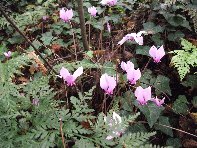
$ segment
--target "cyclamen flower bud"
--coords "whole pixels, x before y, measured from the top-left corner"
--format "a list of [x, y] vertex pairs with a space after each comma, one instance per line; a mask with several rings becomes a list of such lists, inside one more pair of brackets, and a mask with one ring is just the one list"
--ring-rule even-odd
[[152, 98], [151, 101], [153, 101], [158, 107], [162, 106], [163, 102], [164, 104], [165, 97], [161, 100], [157, 98], [157, 95], [156, 98]]

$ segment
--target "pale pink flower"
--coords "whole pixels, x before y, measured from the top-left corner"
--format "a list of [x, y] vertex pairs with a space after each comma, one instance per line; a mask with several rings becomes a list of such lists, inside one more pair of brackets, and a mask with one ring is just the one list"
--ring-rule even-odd
[[158, 106], [160, 106], [164, 103], [165, 97], [161, 100], [157, 98], [157, 95], [156, 98], [152, 98], [151, 101], [152, 101]]
[[42, 18], [45, 22], [49, 17], [48, 16], [43, 16]]
[[12, 52], [10, 51], [6, 52], [4, 52], [5, 57], [7, 58], [11, 57]]
[[68, 22], [72, 19], [73, 15], [73, 13], [72, 9], [68, 10], [67, 8], [66, 12], [63, 7], [60, 11], [60, 17], [64, 22]]
[[39, 99], [35, 98], [37, 99], [33, 99], [32, 102], [32, 104], [36, 106], [39, 106]]
[[127, 77], [128, 81], [132, 84], [136, 84], [136, 81], [140, 79], [141, 75], [141, 73], [139, 69], [139, 67], [137, 70], [133, 69], [129, 69], [127, 72]]
[[105, 74], [102, 75], [100, 79], [100, 87], [105, 90], [105, 93], [108, 94], [113, 94], [113, 90], [114, 90], [117, 84], [116, 85], [116, 81], [114, 77], [112, 77], [105, 73]]
[[139, 67], [136, 71], [134, 68], [134, 64], [132, 62], [128, 61], [125, 63], [126, 62], [121, 62], [121, 68], [125, 71], [127, 72], [127, 78], [131, 84], [136, 84], [136, 81], [140, 79], [141, 75], [141, 73], [139, 69]]
[[59, 77], [64, 79], [64, 81], [66, 81], [68, 86], [71, 86], [75, 84], [75, 82], [76, 78], [80, 76], [83, 72], [83, 67], [79, 67], [73, 74], [72, 76], [67, 69], [63, 67], [62, 67], [60, 71], [60, 73]]
[[111, 27], [108, 21], [107, 23], [107, 27], [109, 34], [111, 31]]
[[134, 65], [131, 61], [127, 61], [126, 63], [122, 61], [121, 64], [121, 68], [125, 71], [127, 72], [129, 69], [134, 69]]
[[134, 41], [140, 45], [143, 45], [143, 38], [142, 34], [143, 34], [147, 33], [145, 31], [141, 31], [137, 33], [126, 34], [128, 35], [124, 36], [122, 40], [118, 42], [118, 46], [119, 45], [125, 44], [123, 43], [126, 42], [128, 40], [132, 41], [136, 40]]
[[117, 1], [118, 0], [102, 0], [100, 3], [103, 5], [113, 6], [116, 5]]
[[114, 130], [110, 132], [112, 133], [105, 138], [108, 140], [110, 140], [114, 138], [114, 137], [118, 137], [122, 135], [121, 134], [125, 131], [124, 130], [123, 126], [121, 129], [120, 126], [122, 125], [120, 125], [122, 121], [121, 117], [115, 112], [113, 112], [112, 119], [111, 118], [108, 122], [106, 119], [106, 117], [104, 117], [104, 121], [107, 122], [107, 123], [109, 127], [109, 130]]
[[95, 17], [97, 12], [96, 6], [95, 8], [94, 6], [89, 8], [88, 7], [88, 11], [91, 15], [91, 16]]
[[136, 88], [135, 93], [136, 98], [137, 96], [137, 101], [142, 105], [148, 104], [147, 103], [150, 99], [151, 101], [151, 87], [149, 86], [148, 88], [144, 89], [140, 86]]
[[165, 52], [163, 46], [163, 44], [158, 50], [154, 45], [150, 48], [149, 53], [152, 58], [153, 58], [155, 63], [159, 63], [161, 59], [165, 54]]

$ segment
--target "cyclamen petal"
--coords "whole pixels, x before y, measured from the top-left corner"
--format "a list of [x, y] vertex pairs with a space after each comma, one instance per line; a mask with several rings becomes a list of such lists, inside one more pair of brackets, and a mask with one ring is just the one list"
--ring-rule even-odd
[[158, 50], [154, 45], [150, 48], [149, 53], [152, 58], [153, 58], [155, 63], [159, 63], [161, 59], [165, 54], [165, 52], [163, 46], [163, 44]]
[[59, 77], [65, 79], [66, 77], [71, 75], [67, 69], [63, 67], [62, 67], [60, 71], [60, 73]]
[[127, 78], [131, 84], [136, 84], [136, 81], [140, 79], [141, 75], [141, 73], [139, 69], [139, 67], [137, 70], [133, 69], [128, 70], [127, 73]]
[[74, 85], [75, 83], [76, 78], [80, 76], [83, 72], [83, 67], [79, 67], [74, 73], [72, 76], [67, 69], [63, 67], [62, 67], [60, 71], [60, 73], [59, 77], [64, 79], [65, 82], [67, 82], [67, 85], [70, 86]]
[[117, 0], [102, 0], [100, 3], [103, 5], [114, 6], [117, 2]]
[[82, 75], [83, 71], [83, 67], [82, 66], [78, 68], [73, 74], [73, 76], [75, 79], [81, 75]]
[[111, 31], [111, 27], [108, 21], [107, 23], [107, 27], [109, 34]]
[[143, 38], [142, 34], [143, 34], [147, 33], [145, 31], [141, 31], [136, 34], [136, 33], [127, 34], [126, 36], [124, 36], [122, 40], [118, 42], [118, 45], [121, 45], [128, 40], [132, 40], [130, 41], [136, 40], [134, 41], [140, 45], [143, 45]]
[[122, 61], [121, 64], [121, 68], [125, 71], [127, 72], [129, 69], [134, 69], [134, 64], [132, 62], [128, 61], [126, 63]]
[[60, 11], [60, 18], [65, 22], [67, 22], [71, 20], [73, 16], [73, 12], [72, 9], [68, 10], [67, 8], [66, 12], [63, 7]]
[[105, 73], [105, 74], [102, 75], [100, 79], [100, 87], [105, 90], [105, 93], [108, 94], [113, 94], [113, 91], [117, 84], [116, 85], [116, 81], [114, 77], [108, 76], [109, 75]]
[[151, 101], [151, 87], [149, 86], [148, 88], [144, 89], [140, 86], [136, 88], [135, 93], [136, 98], [137, 96], [137, 101], [142, 105], [148, 104], [147, 103], [150, 99]]
[[120, 116], [115, 112], [113, 112], [113, 119], [115, 120], [115, 124], [118, 124], [122, 122], [122, 120]]
[[97, 12], [97, 10], [94, 6], [89, 8], [88, 7], [88, 11], [91, 15], [91, 16], [95, 17]]
[[160, 105], [161, 107], [164, 102], [165, 98], [165, 97], [161, 100], [157, 98], [157, 95], [156, 98], [152, 98], [151, 101], [153, 101], [156, 105], [160, 107]]
[[11, 57], [12, 52], [10, 51], [6, 52], [4, 52], [5, 57], [7, 58]]

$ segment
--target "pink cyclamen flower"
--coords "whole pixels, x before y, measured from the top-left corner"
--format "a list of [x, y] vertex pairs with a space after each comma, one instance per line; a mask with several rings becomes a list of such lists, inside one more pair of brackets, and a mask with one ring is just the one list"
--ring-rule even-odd
[[12, 52], [10, 51], [6, 52], [4, 52], [5, 57], [7, 58], [11, 57]]
[[137, 96], [137, 101], [142, 105], [148, 104], [147, 103], [150, 99], [151, 101], [151, 87], [149, 86], [148, 88], [144, 89], [140, 86], [136, 88], [135, 93], [136, 98]]
[[127, 61], [126, 63], [122, 61], [121, 64], [121, 68], [125, 71], [127, 72], [129, 69], [134, 69], [134, 65], [131, 61]]
[[107, 23], [107, 27], [109, 34], [111, 31], [111, 27], [108, 21]]
[[68, 10], [67, 8], [66, 12], [63, 7], [60, 11], [60, 17], [64, 22], [68, 22], [72, 19], [73, 15], [73, 13], [72, 9]]
[[163, 44], [158, 50], [154, 45], [150, 48], [149, 53], [152, 58], [153, 58], [155, 63], [159, 63], [161, 59], [165, 54], [165, 52], [163, 46]]
[[131, 84], [136, 84], [136, 81], [140, 79], [141, 75], [141, 73], [139, 69], [139, 67], [136, 71], [134, 68], [134, 64], [132, 62], [128, 61], [125, 63], [126, 62], [121, 62], [121, 68], [125, 71], [127, 72], [127, 78]]
[[136, 81], [140, 79], [141, 75], [141, 73], [139, 69], [139, 67], [137, 70], [133, 69], [129, 69], [127, 72], [127, 77], [128, 81], [132, 84], [136, 84]]
[[96, 6], [95, 8], [94, 6], [89, 8], [88, 7], [88, 11], [91, 15], [91, 16], [95, 17], [97, 12]]
[[79, 67], [73, 74], [72, 76], [67, 69], [63, 67], [62, 67], [60, 71], [60, 73], [59, 77], [64, 79], [64, 81], [66, 81], [68, 86], [71, 86], [75, 84], [75, 82], [76, 78], [80, 76], [83, 72], [83, 67]]
[[117, 1], [118, 0], [102, 0], [100, 3], [103, 5], [113, 6], [116, 5]]
[[125, 44], [123, 43], [126, 42], [128, 40], [132, 41], [136, 40], [134, 41], [140, 45], [143, 45], [143, 38], [142, 34], [143, 34], [147, 33], [145, 31], [141, 31], [137, 33], [126, 34], [128, 35], [124, 36], [122, 40], [118, 42], [118, 46], [119, 45]]
[[100, 79], [100, 87], [105, 90], [105, 93], [108, 94], [113, 94], [113, 91], [117, 84], [116, 85], [116, 81], [114, 77], [112, 77], [105, 73], [105, 74], [102, 75]]
[[158, 106], [160, 106], [164, 103], [165, 97], [161, 100], [157, 98], [157, 95], [156, 98], [152, 98], [151, 101], [152, 101]]

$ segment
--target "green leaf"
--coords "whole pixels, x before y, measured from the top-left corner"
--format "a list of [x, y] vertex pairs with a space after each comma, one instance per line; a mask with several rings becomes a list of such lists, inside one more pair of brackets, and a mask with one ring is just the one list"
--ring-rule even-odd
[[168, 40], [170, 41], [174, 41], [179, 40], [179, 39], [184, 37], [185, 36], [184, 33], [180, 32], [182, 31], [177, 31], [174, 33], [169, 33], [168, 36]]
[[145, 116], [147, 120], [150, 127], [151, 127], [151, 129], [154, 124], [158, 119], [161, 113], [164, 109], [164, 107], [160, 106], [162, 107], [157, 107], [159, 106], [155, 105], [155, 103], [150, 102], [146, 105], [141, 106], [141, 105], [138, 106], [140, 110]]
[[156, 79], [152, 73], [152, 71], [148, 69], [147, 68], [144, 72], [144, 73], [140, 79], [140, 83], [143, 88], [144, 86], [144, 88], [154, 84]]
[[[159, 119], [158, 124], [155, 124], [155, 129], [158, 130], [159, 130], [164, 133], [172, 137], [173, 137], [173, 133], [171, 128], [169, 128], [162, 126], [163, 125], [170, 126], [171, 126], [169, 122], [169, 118], [164, 116], [160, 116]], [[160, 124], [161, 124], [161, 125], [157, 125]]]
[[180, 95], [179, 94], [178, 99], [175, 99], [177, 100], [173, 103], [173, 107], [172, 107], [175, 112], [177, 113], [186, 115], [187, 114], [189, 109], [187, 105], [188, 103], [188, 102], [185, 96], [184, 95]]
[[156, 45], [161, 46], [165, 43], [163, 42], [165, 41], [161, 40], [161, 36], [158, 32], [157, 34], [152, 35], [151, 39], [153, 40]]
[[154, 87], [158, 89], [155, 90], [156, 94], [157, 95], [163, 94], [162, 93], [162, 91], [170, 95], [172, 95], [171, 92], [171, 90], [169, 84], [170, 79], [167, 77], [160, 75], [158, 75], [154, 84]]
[[169, 146], [173, 146], [174, 148], [178, 148], [182, 147], [181, 140], [178, 138], [170, 138], [166, 141], [166, 145]]
[[192, 103], [195, 108], [197, 108], [197, 96], [193, 97]]
[[149, 51], [150, 47], [148, 46], [138, 46], [136, 50], [136, 54], [144, 55], [149, 56]]
[[54, 39], [54, 37], [53, 37], [51, 32], [47, 32], [41, 35], [43, 36], [39, 39], [42, 40], [44, 45], [50, 45], [51, 43]]
[[164, 28], [158, 25], [156, 25], [152, 22], [147, 22], [143, 24], [144, 30], [151, 32], [153, 34], [160, 33], [158, 32], [163, 32]]
[[181, 83], [183, 85], [187, 87], [197, 88], [197, 75], [189, 75], [185, 78], [187, 79]]
[[104, 70], [104, 73], [107, 73], [108, 75], [115, 76], [116, 74], [115, 65], [111, 62], [105, 62], [103, 66]]
[[89, 58], [93, 58], [93, 51], [88, 51], [85, 53]]

